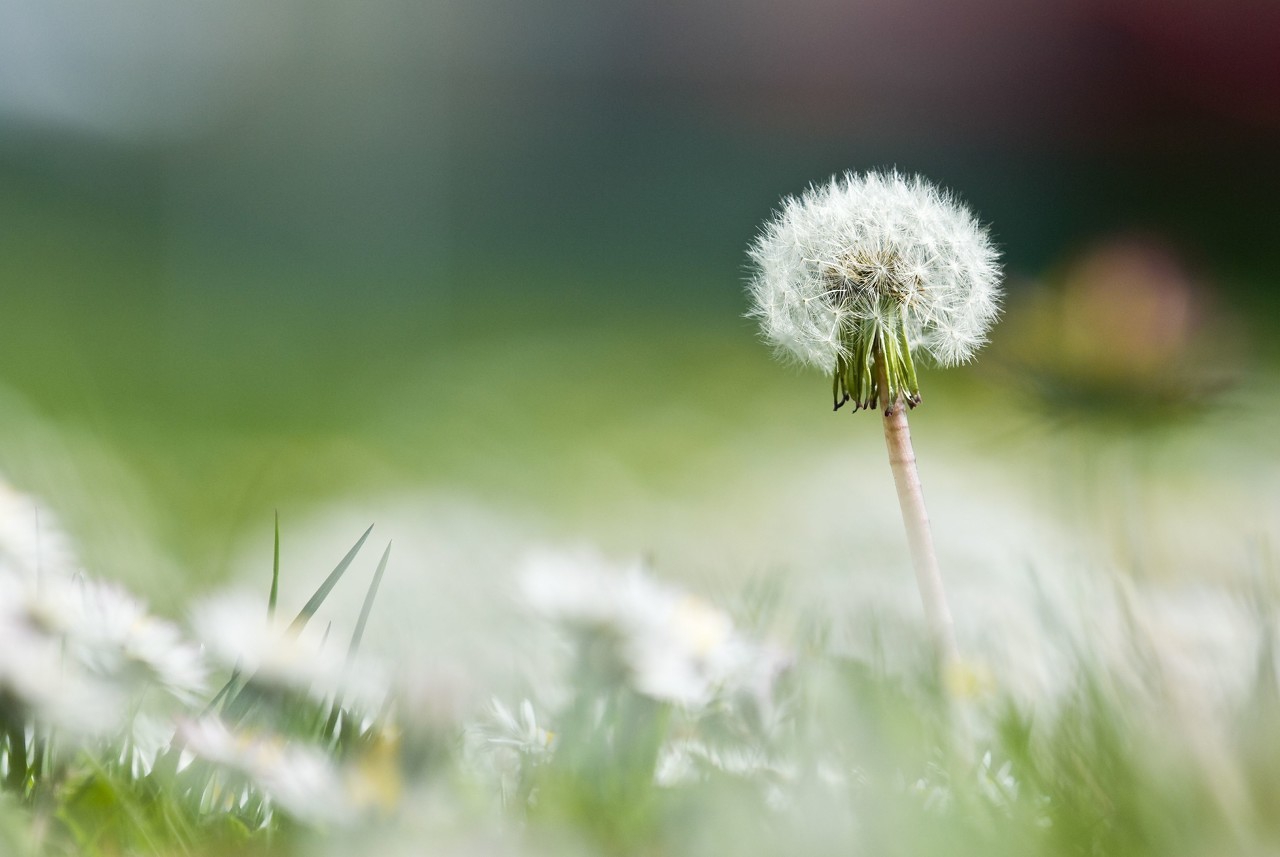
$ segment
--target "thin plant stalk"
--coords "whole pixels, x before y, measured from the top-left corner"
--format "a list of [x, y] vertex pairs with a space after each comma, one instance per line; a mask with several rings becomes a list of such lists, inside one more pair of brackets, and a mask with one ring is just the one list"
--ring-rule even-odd
[[900, 392], [892, 400], [884, 361], [878, 341], [874, 351], [874, 366], [878, 381], [880, 406], [882, 411], [885, 439], [915, 574], [933, 644], [944, 674], [958, 663], [959, 657], [952, 617], [938, 564], [910, 435], [905, 403]]

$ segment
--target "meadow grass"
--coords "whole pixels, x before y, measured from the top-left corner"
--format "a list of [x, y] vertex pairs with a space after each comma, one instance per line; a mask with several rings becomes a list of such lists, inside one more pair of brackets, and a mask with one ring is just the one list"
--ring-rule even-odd
[[[230, 659], [196, 622], [216, 682], [204, 698], [170, 699], [158, 710], [163, 656], [128, 637], [88, 643], [72, 628], [58, 638], [67, 651], [89, 651], [90, 673], [114, 645], [132, 657], [132, 671], [96, 668], [96, 677], [129, 688], [123, 719], [74, 730], [43, 720], [40, 695], [5, 675], [5, 788], [0, 831], [10, 854], [338, 854], [357, 848], [383, 853], [642, 854], [802, 853], [1198, 855], [1271, 853], [1280, 843], [1273, 807], [1280, 792], [1280, 705], [1274, 656], [1274, 601], [1256, 602], [1250, 682], [1233, 694], [1187, 684], [1180, 659], [1189, 655], [1133, 618], [1143, 607], [1116, 596], [1126, 618], [1123, 638], [1059, 640], [1069, 652], [1050, 691], [1032, 695], [977, 657], [961, 676], [936, 674], [925, 634], [864, 615], [855, 646], [821, 615], [786, 597], [785, 581], [735, 594], [736, 614], [654, 578], [642, 566], [616, 567], [596, 556], [550, 553], [530, 562], [518, 582], [531, 623], [528, 645], [547, 647], [546, 670], [524, 675], [523, 697], [452, 699], [449, 683], [404, 683], [408, 669], [375, 688], [349, 672], [363, 627], [344, 645], [347, 666], [327, 673], [332, 626], [319, 639], [303, 637], [368, 537], [367, 532], [279, 635], [250, 642], [252, 599], [227, 621], [240, 646]], [[163, 716], [158, 738], [144, 738], [143, 720]], [[373, 580], [396, 572], [384, 551]]]
[[[912, 595], [887, 474], [852, 479], [882, 465], [877, 426], [807, 408], [823, 390], [772, 364], [743, 327], [666, 324], [664, 340], [640, 332], [631, 324], [578, 333], [508, 335], [422, 355], [381, 388], [308, 432], [286, 419], [201, 425], [197, 408], [167, 428], [126, 410], [99, 435], [71, 429], [29, 400], [4, 396], [4, 436], [19, 480], [73, 499], [72, 530], [92, 543], [82, 567], [68, 560], [66, 590], [31, 585], [51, 572], [46, 516], [39, 564], [6, 553], [0, 712], [4, 717], [0, 854], [779, 854], [1268, 854], [1280, 849], [1280, 712], [1274, 655], [1277, 443], [1267, 428], [1277, 405], [1263, 372], [1207, 412], [1144, 424], [1028, 404], [1002, 386], [950, 377], [913, 416], [944, 571], [953, 587], [964, 671], [936, 675]], [[439, 504], [497, 510], [472, 527], [412, 502], [383, 519], [377, 498], [424, 484], [440, 485]], [[126, 579], [157, 608], [110, 613], [83, 596], [96, 578]], [[527, 548], [586, 538], [621, 560], [553, 551], [541, 589], [529, 587]], [[448, 613], [475, 644], [432, 659], [433, 629]], [[506, 604], [490, 613], [452, 596], [482, 583]], [[62, 680], [48, 686], [14, 659], [24, 650]], [[301, 498], [319, 495], [339, 510], [308, 522]], [[287, 505], [273, 558], [271, 510], [281, 496]], [[423, 542], [446, 543], [448, 561], [433, 567]], [[371, 519], [378, 526], [348, 563], [343, 558]], [[197, 573], [162, 578], [193, 557]], [[249, 593], [210, 593], [229, 581]]]

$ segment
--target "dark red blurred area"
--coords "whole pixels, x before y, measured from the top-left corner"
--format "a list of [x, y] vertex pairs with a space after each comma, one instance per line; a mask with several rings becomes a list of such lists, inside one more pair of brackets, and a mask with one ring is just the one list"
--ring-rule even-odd
[[1036, 145], [1129, 143], [1135, 140], [1158, 141], [1162, 135], [1211, 138], [1230, 127], [1280, 130], [1280, 5], [1266, 0], [1065, 0], [1061, 3], [1000, 0], [861, 2], [818, 0], [785, 3], [751, 0], [737, 4], [672, 2], [615, 5], [616, 22], [604, 35], [612, 47], [601, 64], [629, 78], [681, 90], [708, 104], [727, 108], [745, 122], [814, 134], [935, 135], [973, 139], [1023, 139]]

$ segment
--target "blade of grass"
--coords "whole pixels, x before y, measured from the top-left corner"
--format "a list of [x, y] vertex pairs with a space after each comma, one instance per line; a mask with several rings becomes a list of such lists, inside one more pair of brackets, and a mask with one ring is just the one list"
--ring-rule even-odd
[[216, 707], [219, 702], [233, 692], [241, 676], [241, 671], [238, 664], [233, 668], [232, 673], [228, 680], [213, 698], [207, 705], [201, 715], [205, 716]]
[[[286, 634], [297, 634], [305, 627], [310, 618], [314, 615], [354, 560], [373, 529], [373, 525], [370, 526], [317, 589], [287, 629]], [[250, 676], [234, 695], [228, 696], [223, 708], [224, 717], [233, 723], [238, 723], [248, 711], [253, 701], [252, 688], [254, 676]], [[324, 637], [327, 639], [328, 627]]]
[[[381, 580], [388, 564], [391, 547], [391, 542], [389, 542], [381, 558], [368, 588], [352, 637], [347, 656], [347, 664], [349, 668], [361, 642]], [[334, 700], [323, 734], [327, 736], [333, 736], [338, 724], [343, 698], [340, 691]]]
[[353, 658], [361, 642], [376, 595], [388, 563], [391, 549], [391, 542], [389, 542], [379, 562], [366, 594], [352, 637], [348, 653], [348, 661]]
[[371, 525], [318, 588], [289, 627], [290, 632], [300, 631], [319, 608], [353, 561], [373, 529]]
[[280, 566], [280, 523], [278, 509], [275, 514], [273, 564], [271, 588], [269, 593], [268, 614], [269, 619], [274, 618], [277, 603]]
[[[274, 619], [278, 597], [280, 566], [280, 523], [278, 509], [274, 518], [273, 563], [271, 584], [268, 603], [268, 620]], [[218, 703], [232, 691], [240, 677], [240, 671], [238, 665], [233, 670], [230, 677], [204, 709], [201, 716], [206, 716], [216, 707]]]

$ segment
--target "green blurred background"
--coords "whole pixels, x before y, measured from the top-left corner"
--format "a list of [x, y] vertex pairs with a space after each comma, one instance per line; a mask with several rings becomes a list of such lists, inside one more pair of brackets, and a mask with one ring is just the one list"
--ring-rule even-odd
[[[929, 489], [928, 455], [960, 461], [958, 483], [978, 471], [1037, 481], [1035, 460], [1110, 450], [1179, 478], [1171, 506], [1183, 510], [1252, 476], [1245, 492], [1210, 504], [1266, 540], [1275, 503], [1272, 382], [1280, 253], [1280, 8], [1266, 0], [986, 0], [669, 2], [222, 0], [185, 5], [152, 0], [0, 0], [0, 464], [14, 484], [50, 498], [102, 573], [148, 584], [157, 602], [232, 575], [244, 550], [263, 550], [274, 509], [289, 523], [337, 503], [372, 522], [389, 495], [457, 496], [523, 519], [542, 533], [640, 551], [719, 509], [718, 543], [732, 544], [740, 502], [789, 532], [808, 518], [801, 491], [780, 511], [769, 487], [793, 456], [862, 445], [875, 460], [878, 427], [828, 412], [826, 380], [775, 364], [743, 315], [744, 248], [780, 197], [840, 170], [896, 166], [952, 187], [990, 224], [1008, 265], [1008, 314], [974, 368], [928, 374], [915, 426]], [[826, 478], [836, 486], [862, 478], [836, 458]], [[1084, 495], [1115, 496], [1104, 464]], [[935, 519], [965, 500], [942, 485]], [[751, 566], [752, 548], [721, 554]], [[885, 467], [868, 493], [889, 487]]]

